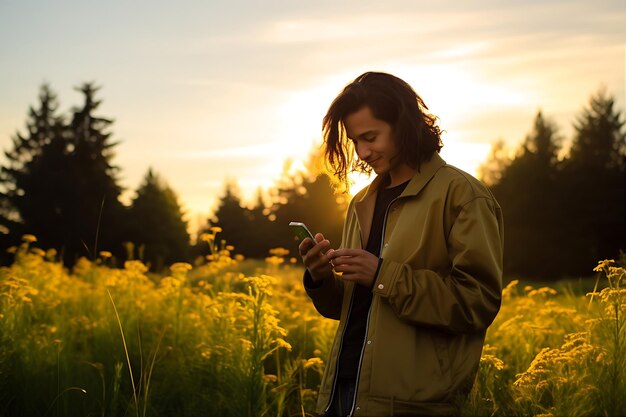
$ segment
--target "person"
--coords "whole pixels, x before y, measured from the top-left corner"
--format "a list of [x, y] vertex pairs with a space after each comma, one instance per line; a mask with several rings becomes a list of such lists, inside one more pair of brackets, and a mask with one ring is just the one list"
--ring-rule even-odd
[[370, 185], [356, 194], [349, 204], [339, 248], [335, 250], [321, 232], [300, 242], [299, 251], [305, 266], [303, 286], [321, 316], [340, 320], [318, 394], [317, 413], [326, 416], [358, 416], [457, 415], [472, 386], [477, 371], [486, 332], [500, 308], [502, 287], [503, 228], [501, 208], [487, 187], [470, 175], [448, 164], [440, 157], [441, 131], [423, 101], [405, 81], [387, 73], [367, 72], [348, 84], [332, 103], [323, 121], [325, 156], [340, 181], [348, 181], [348, 174], [353, 170], [377, 174]]

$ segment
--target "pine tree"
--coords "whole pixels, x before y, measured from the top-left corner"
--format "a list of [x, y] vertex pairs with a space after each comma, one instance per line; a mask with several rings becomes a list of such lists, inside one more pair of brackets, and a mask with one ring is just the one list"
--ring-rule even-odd
[[118, 198], [122, 190], [117, 183], [117, 175], [119, 168], [111, 165], [115, 143], [110, 142], [111, 133], [108, 131], [113, 121], [94, 114], [102, 102], [94, 98], [99, 88], [92, 83], [86, 83], [75, 89], [83, 94], [84, 101], [82, 106], [74, 108], [72, 117], [68, 127], [68, 137], [70, 150], [67, 173], [72, 179], [72, 184], [66, 192], [68, 203], [64, 219], [67, 225], [67, 233], [64, 244], [67, 252], [66, 261], [72, 262], [74, 257], [82, 255], [96, 256], [100, 249], [108, 250], [121, 257], [123, 253], [122, 243], [124, 231], [124, 209]]
[[40, 102], [38, 109], [31, 106], [26, 124], [26, 134], [16, 133], [12, 139], [13, 143], [13, 149], [4, 152], [9, 164], [0, 168], [0, 183], [2, 187], [0, 198], [0, 233], [6, 234], [6, 239], [2, 239], [6, 245], [17, 243], [21, 235], [26, 233], [22, 212], [28, 211], [29, 203], [27, 196], [30, 190], [31, 185], [28, 180], [30, 173], [36, 165], [41, 163], [40, 158], [45, 149], [52, 150], [52, 143], [55, 139], [62, 140], [60, 129], [62, 129], [62, 121], [57, 114], [58, 104], [56, 95], [47, 84], [40, 88], [39, 98]]
[[2, 223], [9, 233], [9, 241], [16, 241], [22, 233], [31, 233], [37, 236], [42, 247], [53, 247], [60, 250], [66, 264], [71, 265], [78, 256], [95, 257], [99, 249], [106, 249], [122, 256], [121, 231], [123, 208], [118, 199], [121, 190], [115, 177], [117, 169], [110, 164], [114, 143], [109, 142], [110, 135], [107, 131], [112, 122], [94, 115], [100, 103], [94, 97], [97, 90], [92, 84], [86, 83], [78, 89], [84, 94], [84, 106], [75, 109], [69, 124], [56, 114], [56, 97], [47, 86], [42, 87], [40, 97], [41, 105], [38, 110], [31, 109], [27, 123], [28, 133], [23, 136], [18, 133], [14, 139], [14, 148], [6, 153], [10, 165], [3, 167], [1, 181], [4, 188], [2, 196]]
[[626, 134], [622, 130], [624, 123], [621, 113], [615, 107], [615, 101], [613, 97], [607, 95], [606, 90], [602, 89], [590, 98], [588, 108], [584, 108], [575, 123], [576, 135], [573, 142], [568, 160], [569, 166], [576, 166], [582, 169], [589, 169], [596, 171], [606, 168], [610, 170], [615, 169], [623, 169], [623, 158], [626, 153]]
[[559, 250], [559, 224], [558, 219], [559, 195], [556, 182], [557, 165], [558, 139], [556, 126], [544, 117], [540, 110], [536, 115], [532, 129], [520, 147], [515, 158], [508, 163], [499, 163], [505, 169], [496, 177], [500, 179], [491, 188], [503, 210], [505, 226], [505, 273], [541, 278], [550, 278], [559, 273], [558, 266], [554, 259]]
[[607, 95], [603, 89], [590, 98], [588, 107], [582, 110], [575, 125], [576, 132], [568, 158], [564, 161], [561, 182], [562, 186], [564, 249], [574, 255], [564, 268], [571, 274], [588, 274], [599, 259], [618, 257], [619, 249], [626, 249], [625, 215], [626, 211], [625, 199], [626, 193], [624, 170], [626, 163], [626, 134], [623, 130], [624, 122], [621, 114], [615, 107], [613, 98]]
[[277, 247], [273, 243], [274, 224], [268, 218], [269, 211], [264, 202], [262, 190], [259, 188], [257, 192], [256, 203], [251, 209], [247, 210], [247, 216], [250, 222], [250, 232], [244, 246], [240, 246], [242, 255], [243, 253], [248, 257], [260, 259], [268, 256], [270, 249]]
[[209, 227], [218, 226], [223, 230], [219, 235], [218, 239], [225, 240], [228, 245], [234, 246], [234, 252], [248, 256], [251, 254], [245, 249], [249, 246], [248, 240], [252, 239], [259, 236], [253, 229], [250, 215], [248, 210], [242, 206], [239, 189], [235, 180], [226, 180], [224, 187], [224, 195], [220, 198], [217, 209], [209, 223]]
[[143, 246], [143, 261], [148, 263], [153, 271], [159, 271], [175, 262], [184, 262], [189, 261], [189, 235], [187, 231], [187, 224], [183, 219], [183, 214], [175, 193], [159, 176], [149, 169], [140, 186], [129, 210], [128, 218], [129, 224], [129, 238], [138, 247]]

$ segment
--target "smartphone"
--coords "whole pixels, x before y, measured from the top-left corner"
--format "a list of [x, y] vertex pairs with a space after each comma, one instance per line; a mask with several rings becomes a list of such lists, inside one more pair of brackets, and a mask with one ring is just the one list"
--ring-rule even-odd
[[309, 238], [311, 238], [314, 244], [317, 243], [313, 235], [309, 230], [304, 223], [300, 222], [293, 222], [293, 221], [289, 223], [289, 225], [292, 230], [297, 238], [301, 241], [308, 237]]

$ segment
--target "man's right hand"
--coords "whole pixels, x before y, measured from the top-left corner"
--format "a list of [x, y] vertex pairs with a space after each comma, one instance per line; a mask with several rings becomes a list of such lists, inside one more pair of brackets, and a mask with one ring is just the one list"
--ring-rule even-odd
[[304, 239], [299, 246], [299, 252], [302, 258], [304, 265], [309, 271], [314, 281], [319, 282], [325, 278], [329, 278], [333, 276], [332, 265], [328, 256], [333, 250], [331, 249], [325, 250], [329, 247], [330, 243], [321, 233], [317, 233], [315, 236], [316, 243], [309, 238]]

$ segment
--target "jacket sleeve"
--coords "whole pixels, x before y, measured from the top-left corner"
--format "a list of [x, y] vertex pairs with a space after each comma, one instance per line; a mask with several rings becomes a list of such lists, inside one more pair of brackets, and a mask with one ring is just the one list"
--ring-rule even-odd
[[[314, 283], [308, 269], [305, 270], [303, 281], [304, 287], [307, 294], [311, 299], [317, 311], [323, 316], [331, 319], [340, 320], [341, 311], [344, 293], [344, 282], [337, 274], [333, 272], [333, 276], [323, 280], [321, 283]], [[342, 241], [339, 248], [345, 247], [347, 240], [347, 232], [349, 224], [354, 213], [354, 204], [357, 199], [353, 198], [348, 207], [347, 213], [342, 232]]]
[[424, 269], [413, 269], [408, 265], [383, 259], [372, 291], [388, 302], [399, 318], [420, 326], [435, 327], [450, 333], [462, 333], [483, 331], [490, 325], [500, 308], [502, 283], [503, 228], [501, 210], [495, 201], [488, 198], [479, 197], [465, 204], [461, 209], [451, 228], [447, 242], [451, 266], [450, 271], [444, 275], [432, 270]]
[[325, 279], [320, 283], [314, 283], [308, 269], [305, 269], [304, 278], [304, 287], [306, 292], [311, 299], [317, 311], [323, 316], [327, 318], [338, 320], [340, 319], [344, 288], [344, 282], [333, 273], [333, 277]]

